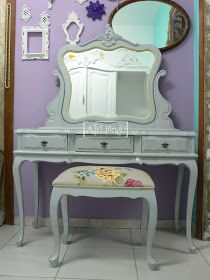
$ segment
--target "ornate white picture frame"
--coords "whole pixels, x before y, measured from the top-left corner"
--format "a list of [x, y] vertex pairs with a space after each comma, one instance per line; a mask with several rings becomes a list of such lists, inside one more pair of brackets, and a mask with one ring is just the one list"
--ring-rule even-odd
[[27, 22], [32, 18], [31, 11], [29, 6], [25, 4], [21, 9], [20, 18], [22, 20], [25, 22]]
[[[22, 29], [22, 59], [25, 60], [44, 59], [48, 59], [49, 55], [49, 28], [46, 26], [39, 26], [35, 27], [31, 26], [23, 26]], [[28, 45], [29, 39], [29, 34], [32, 33], [41, 33], [42, 35], [42, 51], [40, 52], [30, 52], [29, 49], [29, 43]]]
[[45, 11], [41, 13], [40, 16], [39, 26], [48, 26], [52, 23], [50, 23], [50, 18], [49, 14]]
[[53, 6], [53, 1], [55, 0], [47, 0], [48, 4], [48, 9], [51, 10]]
[[[77, 14], [73, 11], [70, 13], [69, 14], [68, 19], [66, 21], [62, 26], [64, 32], [66, 36], [66, 40], [69, 44], [74, 45], [75, 45], [80, 41], [80, 37], [84, 27], [84, 24], [81, 23], [79, 19]], [[75, 40], [71, 40], [69, 36], [68, 29], [68, 27], [73, 23], [75, 23], [79, 29], [76, 35], [76, 36]]]

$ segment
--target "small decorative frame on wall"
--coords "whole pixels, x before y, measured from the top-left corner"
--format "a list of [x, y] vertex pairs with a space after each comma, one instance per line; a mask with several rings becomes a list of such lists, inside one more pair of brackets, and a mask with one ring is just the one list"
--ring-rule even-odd
[[77, 3], [82, 4], [86, 1], [88, 0], [75, 0]]
[[47, 0], [48, 2], [48, 7], [49, 11], [51, 8], [52, 10], [53, 4], [52, 2], [55, 0]]
[[[84, 24], [81, 23], [79, 19], [77, 14], [73, 11], [69, 14], [68, 18], [64, 24], [62, 24], [63, 30], [66, 36], [66, 40], [69, 44], [74, 45], [75, 45], [80, 41], [80, 37], [84, 27]], [[77, 32], [75, 40], [71, 40], [69, 36], [68, 29], [68, 27], [72, 24], [76, 24], [78, 28], [78, 32]]]
[[39, 26], [48, 26], [52, 23], [50, 23], [50, 18], [49, 14], [45, 11], [40, 14], [40, 19]]
[[20, 19], [21, 19], [25, 22], [28, 22], [32, 17], [30, 8], [25, 4], [25, 6], [24, 4], [21, 10]]
[[[49, 53], [49, 30], [47, 26], [39, 26], [35, 27], [31, 26], [23, 26], [22, 29], [22, 59], [25, 60], [44, 59], [48, 59]], [[42, 51], [40, 52], [30, 52], [29, 47], [29, 36], [30, 34], [34, 35], [38, 34], [37, 35], [41, 34], [42, 46]]]

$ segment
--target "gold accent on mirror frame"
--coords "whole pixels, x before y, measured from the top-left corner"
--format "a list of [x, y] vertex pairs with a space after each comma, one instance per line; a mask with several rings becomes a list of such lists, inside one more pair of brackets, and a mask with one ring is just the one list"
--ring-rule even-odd
[[[182, 6], [171, 0], [127, 0], [116, 6], [109, 16], [108, 22], [112, 27], [114, 31], [115, 31], [112, 25], [112, 21], [113, 21], [115, 15], [122, 9], [128, 5], [139, 2], [152, 2], [150, 1], [164, 3], [169, 5], [172, 6], [168, 27], [168, 40], [166, 43], [173, 38], [177, 38], [178, 34], [183, 33], [182, 37], [178, 36], [181, 38], [174, 42], [169, 44], [164, 47], [160, 47], [156, 46], [162, 52], [169, 50], [175, 47], [185, 40], [188, 34], [190, 29], [190, 25], [191, 25], [189, 16]], [[141, 44], [152, 44], [149, 42], [141, 42]], [[172, 26], [175, 26], [176, 29], [172, 30]], [[180, 15], [181, 13], [183, 16], [182, 18]], [[126, 39], [128, 38], [123, 38]]]

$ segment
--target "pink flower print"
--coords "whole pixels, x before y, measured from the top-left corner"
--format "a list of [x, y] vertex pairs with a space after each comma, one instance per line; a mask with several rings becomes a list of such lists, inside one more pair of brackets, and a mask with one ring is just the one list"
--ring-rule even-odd
[[141, 181], [132, 179], [127, 179], [125, 183], [125, 187], [143, 187], [143, 185]]

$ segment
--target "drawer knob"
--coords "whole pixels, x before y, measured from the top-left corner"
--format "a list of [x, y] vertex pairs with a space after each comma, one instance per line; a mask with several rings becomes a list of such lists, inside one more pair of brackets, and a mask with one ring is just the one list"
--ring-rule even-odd
[[46, 148], [45, 147], [47, 146], [48, 142], [44, 140], [42, 141], [41, 142], [42, 147]]
[[163, 143], [162, 146], [164, 149], [167, 149], [169, 145], [168, 143]]
[[102, 148], [106, 149], [105, 148], [107, 147], [108, 143], [104, 141], [102, 142], [101, 143]]

